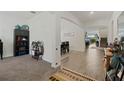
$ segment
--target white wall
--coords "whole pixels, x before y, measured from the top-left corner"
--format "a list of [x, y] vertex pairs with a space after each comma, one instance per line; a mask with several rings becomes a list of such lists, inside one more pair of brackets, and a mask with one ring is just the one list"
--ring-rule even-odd
[[33, 40], [34, 41], [40, 40], [44, 42], [44, 50], [45, 48], [44, 53], [43, 59], [51, 63], [55, 61], [55, 39], [56, 35], [55, 37], [56, 25], [56, 17], [55, 15], [48, 12], [44, 12], [40, 14], [29, 20], [28, 22], [30, 29], [30, 44]]
[[84, 33], [82, 28], [81, 28], [77, 25], [67, 20], [63, 19], [61, 19], [61, 42], [65, 41], [69, 41], [70, 45], [70, 50], [80, 51], [84, 51], [85, 47], [85, 46], [84, 43], [85, 45], [84, 38]]
[[[1, 37], [4, 43], [4, 56], [6, 57], [13, 56], [13, 34], [14, 26], [18, 24], [20, 25], [25, 24], [29, 25], [30, 29], [30, 43], [35, 40], [40, 40], [44, 41], [45, 52], [44, 53], [43, 59], [51, 63], [54, 67], [57, 62], [59, 66], [60, 64], [60, 52], [61, 36], [61, 18], [69, 19], [72, 23], [69, 24], [75, 26], [70, 29], [74, 28], [76, 30], [81, 31], [82, 29], [81, 25], [82, 25], [78, 19], [69, 12], [42, 12], [34, 16], [30, 16], [30, 18], [27, 17], [27, 14], [30, 15], [31, 15], [30, 13], [24, 13], [24, 17], [22, 12], [22, 15], [21, 13], [16, 15], [16, 12], [12, 13], [13, 12], [0, 12], [0, 39]], [[79, 39], [78, 37], [77, 41]], [[84, 42], [82, 41], [81, 41], [82, 43]], [[83, 38], [82, 35], [81, 37]], [[81, 35], [80, 33], [79, 35]], [[75, 24], [72, 24], [73, 23]], [[79, 26], [76, 26], [77, 25]]]
[[66, 12], [62, 11], [64, 12], [54, 12], [62, 18], [70, 21], [71, 22], [72, 22], [77, 25], [81, 27], [83, 29], [84, 28], [82, 22], [70, 12]]
[[4, 50], [3, 55], [4, 57], [8, 57], [13, 56], [13, 36], [14, 38], [13, 34], [15, 25], [20, 24], [21, 26], [24, 22], [25, 24], [25, 21], [19, 17], [17, 16], [9, 15], [9, 13], [5, 12], [0, 12], [0, 38], [2, 39], [3, 43], [3, 52]]
[[120, 40], [120, 37], [124, 36], [124, 12], [122, 13], [121, 14], [118, 19], [118, 32], [119, 34], [118, 35]]
[[109, 28], [101, 28], [100, 27], [99, 32], [100, 37], [107, 37], [108, 29]]
[[92, 27], [98, 28], [103, 27], [107, 27], [108, 23], [108, 19], [103, 19], [94, 21], [85, 22], [85, 25], [87, 28]]
[[108, 43], [112, 43], [114, 40], [114, 38], [118, 37], [118, 18], [122, 12], [123, 11], [117, 11], [113, 13], [110, 21], [108, 27], [108, 31], [109, 29], [108, 34]]
[[123, 24], [119, 24], [119, 28], [118, 26], [119, 32], [119, 37], [124, 36], [124, 22]]
[[[59, 61], [59, 55], [56, 54], [60, 54], [60, 48], [59, 50], [60, 45], [60, 41], [56, 41], [59, 40], [58, 37], [60, 38], [59, 34], [61, 34], [57, 32], [61, 32], [58, 30], [60, 30], [58, 16], [56, 14], [48, 12], [43, 12], [37, 15], [31, 17], [32, 16], [28, 16], [31, 18], [26, 19], [25, 16], [25, 14], [26, 13], [22, 13], [22, 15], [24, 14], [24, 16], [21, 16], [20, 17], [21, 12], [18, 16], [18, 12], [0, 12], [0, 38], [3, 40], [4, 44], [4, 56], [7, 57], [13, 56], [13, 34], [15, 25], [20, 24], [18, 25], [28, 24], [30, 28], [30, 43], [35, 40], [44, 40], [45, 50], [44, 54], [43, 59], [51, 63], [55, 63], [56, 65], [56, 61]], [[29, 14], [28, 12], [27, 14]], [[59, 49], [56, 49], [57, 48]]]
[[[35, 40], [43, 40], [44, 42], [45, 52], [43, 53], [45, 53], [43, 57], [43, 59], [53, 64], [51, 65], [55, 67], [56, 63], [58, 63], [58, 65], [62, 64], [58, 61], [60, 61], [60, 48], [61, 40], [60, 42], [61, 38], [60, 33], [62, 28], [61, 27], [61, 18], [65, 18], [70, 20], [74, 22], [75, 24], [79, 25], [80, 23], [71, 13], [67, 12], [42, 12], [42, 13], [36, 16], [30, 20], [28, 21], [30, 29], [30, 40], [31, 42]], [[77, 27], [74, 24], [73, 26], [75, 27], [71, 28], [73, 27], [69, 28], [71, 29], [76, 28], [78, 30], [77, 33], [80, 29], [81, 32], [81, 28]], [[79, 37], [75, 40], [78, 40], [80, 36], [77, 36]], [[82, 44], [84, 43], [82, 39]], [[79, 47], [77, 48], [81, 50]], [[80, 42], [80, 41], [81, 40], [77, 41]], [[83, 39], [83, 34], [82, 37]], [[83, 50], [84, 46], [82, 49]], [[80, 33], [79, 35], [81, 35]]]

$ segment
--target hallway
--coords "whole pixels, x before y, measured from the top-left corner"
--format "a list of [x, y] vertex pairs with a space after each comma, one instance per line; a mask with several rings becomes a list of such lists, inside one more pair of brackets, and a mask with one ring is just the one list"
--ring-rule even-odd
[[95, 48], [97, 49], [90, 47], [92, 48], [90, 48], [84, 52], [71, 51], [70, 54], [64, 56], [66, 56], [66, 57], [62, 59], [62, 62], [63, 66], [75, 71], [79, 72], [80, 73], [85, 74], [97, 80], [101, 80], [100, 81], [104, 80], [104, 69], [102, 59], [104, 55], [104, 54], [103, 50], [98, 48], [99, 49]]
[[[124, 20], [123, 13], [118, 25], [117, 21], [121, 12], [109, 11], [52, 11], [54, 12], [46, 11], [33, 11], [35, 12], [29, 11], [15, 11], [7, 12], [9, 11], [2, 12], [1, 10], [0, 15], [1, 24], [0, 33], [0, 44], [1, 56], [3, 53], [3, 60], [0, 60], [0, 80], [49, 80], [49, 76], [51, 76], [61, 65], [67, 68], [80, 73], [85, 74], [97, 80], [103, 81], [105, 76], [104, 69], [103, 61], [104, 53], [101, 43], [104, 44], [100, 41], [104, 40], [106, 41], [105, 45], [109, 45], [114, 42], [115, 37], [119, 37], [118, 41], [122, 38], [121, 35], [124, 35], [122, 30], [124, 29], [124, 22], [120, 22]], [[30, 56], [37, 57], [42, 57], [43, 60], [38, 62]], [[87, 46], [84, 44], [88, 44], [88, 49], [84, 48]], [[64, 54], [69, 52], [70, 49], [70, 53], [65, 55]], [[114, 15], [117, 13], [119, 15]], [[119, 34], [118, 32], [119, 27]], [[62, 54], [62, 59], [61, 57]]]

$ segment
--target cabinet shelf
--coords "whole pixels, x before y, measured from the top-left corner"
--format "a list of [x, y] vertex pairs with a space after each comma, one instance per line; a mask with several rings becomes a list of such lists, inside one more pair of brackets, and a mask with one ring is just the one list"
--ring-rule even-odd
[[18, 56], [22, 55], [29, 54], [29, 31], [24, 31], [14, 30], [14, 56]]

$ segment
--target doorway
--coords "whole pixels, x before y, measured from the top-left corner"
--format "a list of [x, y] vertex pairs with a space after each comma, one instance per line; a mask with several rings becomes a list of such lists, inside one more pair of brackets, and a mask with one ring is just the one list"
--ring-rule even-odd
[[87, 32], [85, 34], [85, 44], [86, 48], [93, 47], [99, 47], [99, 37], [97, 33], [93, 33]]

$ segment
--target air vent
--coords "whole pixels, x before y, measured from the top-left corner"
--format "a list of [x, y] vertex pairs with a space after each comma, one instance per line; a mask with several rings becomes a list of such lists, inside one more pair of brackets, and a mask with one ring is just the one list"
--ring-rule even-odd
[[34, 11], [30, 11], [30, 13], [35, 14], [37, 13]]

